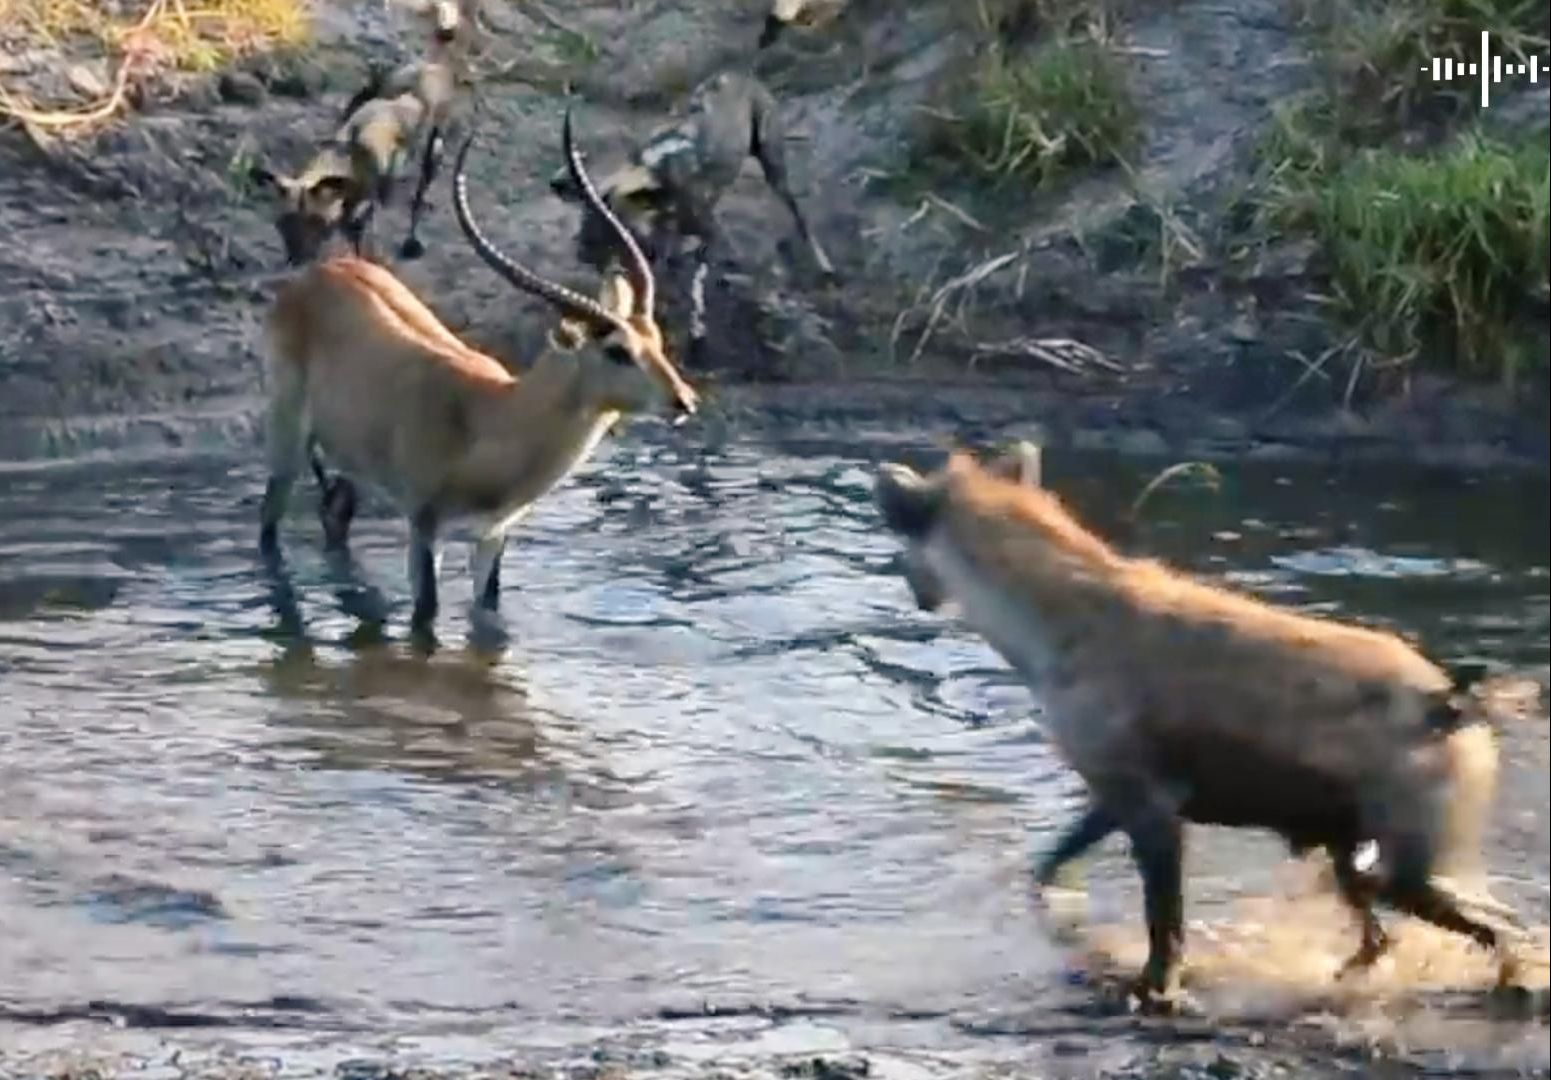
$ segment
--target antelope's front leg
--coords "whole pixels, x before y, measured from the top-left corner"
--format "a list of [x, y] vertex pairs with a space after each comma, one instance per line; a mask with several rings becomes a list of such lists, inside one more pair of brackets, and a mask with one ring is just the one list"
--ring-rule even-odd
[[425, 630], [434, 622], [439, 610], [437, 579], [439, 566], [438, 535], [439, 521], [434, 509], [424, 508], [411, 518], [411, 532], [408, 559], [408, 568], [413, 597], [412, 627]]
[[425, 253], [425, 246], [418, 236], [420, 220], [425, 207], [425, 195], [438, 173], [444, 153], [445, 145], [440, 127], [431, 129], [422, 159], [420, 174], [411, 202], [409, 232], [400, 249], [400, 256], [407, 260], [419, 258]]
[[475, 593], [475, 607], [493, 613], [499, 610], [501, 560], [507, 540], [505, 531], [489, 534], [479, 539], [474, 550], [471, 568]]

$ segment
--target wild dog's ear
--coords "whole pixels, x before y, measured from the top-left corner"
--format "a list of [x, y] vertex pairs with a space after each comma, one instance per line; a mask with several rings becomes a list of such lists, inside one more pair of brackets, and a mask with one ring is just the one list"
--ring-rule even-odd
[[634, 311], [635, 294], [627, 278], [620, 273], [610, 273], [605, 275], [599, 290], [598, 299], [603, 306], [623, 319], [628, 320]]
[[310, 193], [326, 199], [344, 199], [351, 189], [352, 183], [351, 178], [335, 175], [322, 177], [314, 182], [309, 189]]
[[879, 468], [874, 485], [874, 499], [888, 529], [910, 538], [920, 538], [930, 531], [940, 510], [942, 495], [941, 488], [903, 464], [885, 463]]
[[282, 186], [282, 178], [266, 165], [262, 164], [254, 164], [249, 168], [248, 175], [249, 182], [259, 188], [278, 188]]
[[1038, 489], [1042, 483], [1042, 456], [1040, 448], [1027, 440], [1017, 440], [1006, 447], [985, 463], [985, 468], [994, 475], [1016, 484]]

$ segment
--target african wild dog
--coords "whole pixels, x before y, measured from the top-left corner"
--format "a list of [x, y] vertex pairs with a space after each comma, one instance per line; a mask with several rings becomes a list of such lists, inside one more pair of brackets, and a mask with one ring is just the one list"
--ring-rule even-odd
[[[774, 96], [757, 79], [745, 74], [724, 71], [707, 79], [694, 90], [682, 117], [652, 133], [630, 155], [627, 163], [607, 176], [599, 186], [604, 198], [654, 260], [671, 253], [669, 249], [699, 244], [691, 287], [690, 355], [697, 358], [706, 344], [704, 291], [710, 255], [720, 236], [714, 212], [751, 155], [759, 161], [765, 180], [790, 211], [799, 232], [823, 275], [834, 277], [834, 267], [809, 225], [790, 187], [785, 154], [785, 132]], [[619, 241], [594, 214], [584, 213], [577, 240], [578, 258], [602, 272], [620, 261]], [[577, 200], [577, 190], [564, 170], [552, 177], [551, 188], [568, 202]]]
[[1151, 950], [1133, 989], [1145, 1004], [1170, 998], [1183, 945], [1182, 857], [1184, 821], [1268, 829], [1281, 834], [1296, 851], [1328, 849], [1339, 891], [1361, 921], [1361, 944], [1342, 973], [1370, 966], [1388, 944], [1372, 905], [1381, 901], [1496, 950], [1503, 986], [1517, 980], [1516, 920], [1480, 888], [1466, 893], [1460, 877], [1478, 875], [1482, 839], [1494, 794], [1498, 761], [1494, 732], [1465, 688], [1395, 635], [1296, 613], [1186, 577], [1153, 561], [1123, 556], [1081, 525], [1037, 480], [1037, 451], [1025, 445], [985, 466], [957, 451], [940, 471], [924, 476], [896, 463], [881, 467], [874, 491], [883, 521], [904, 542], [903, 573], [918, 607], [933, 611], [949, 601], [1040, 695], [1051, 741], [1088, 786], [1091, 805], [1038, 867], [1041, 883], [1114, 830], [1127, 834], [1142, 880]]
[[375, 70], [365, 86], [347, 104], [338, 128], [297, 176], [279, 174], [263, 163], [249, 170], [254, 184], [275, 191], [281, 203], [276, 222], [290, 264], [299, 265], [315, 258], [334, 231], [341, 231], [357, 254], [365, 254], [368, 227], [377, 209], [387, 204], [405, 160], [420, 147], [420, 174], [410, 207], [409, 231], [399, 250], [404, 259], [418, 258], [426, 250], [418, 235], [427, 190], [436, 177], [444, 152], [444, 138], [464, 75], [465, 54], [475, 0], [428, 0], [415, 10], [432, 22], [432, 39], [426, 57], [388, 70]]

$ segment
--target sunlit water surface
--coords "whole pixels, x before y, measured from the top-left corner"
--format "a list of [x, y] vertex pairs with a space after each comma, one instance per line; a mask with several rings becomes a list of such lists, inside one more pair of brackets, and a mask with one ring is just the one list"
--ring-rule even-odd
[[[1084, 956], [1055, 940], [1028, 903], [1027, 864], [1080, 802], [1081, 788], [1040, 737], [1034, 700], [984, 645], [949, 621], [913, 610], [868, 497], [873, 462], [883, 455], [932, 460], [925, 435], [916, 451], [816, 438], [705, 445], [643, 425], [606, 446], [517, 532], [504, 562], [507, 647], [500, 653], [470, 646], [465, 544], [448, 544], [439, 647], [428, 655], [405, 641], [404, 526], [374, 506], [356, 523], [354, 553], [394, 607], [384, 633], [362, 627], [320, 551], [309, 489], [286, 525], [290, 594], [266, 580], [255, 557], [257, 469], [240, 462], [174, 461], [0, 472], [0, 1001], [12, 1017], [103, 1002], [266, 1018], [341, 1030], [479, 1030], [558, 1022], [616, 1023], [689, 1002], [839, 1002], [862, 1012], [1033, 1014], [1084, 1002], [1094, 990], [1065, 976]], [[1548, 658], [1547, 494], [1537, 482], [1263, 465], [1227, 467], [1222, 491], [1162, 491], [1128, 544], [1290, 603], [1404, 629], [1442, 660], [1484, 659], [1506, 672], [1542, 673]], [[1196, 956], [1237, 932], [1244, 978], [1308, 957], [1307, 924], [1252, 907], [1288, 887], [1283, 850], [1253, 834], [1195, 831], [1188, 885]], [[1497, 890], [1538, 926], [1547, 921], [1547, 737], [1543, 716], [1506, 732], [1503, 806], [1491, 856]], [[1100, 529], [1111, 529], [1151, 472], [1104, 458], [1051, 454], [1046, 479]], [[1123, 843], [1111, 840], [1090, 868], [1092, 923], [1111, 925], [1122, 963], [1140, 959], [1139, 902]], [[1353, 941], [1334, 907], [1324, 915], [1316, 984]]]

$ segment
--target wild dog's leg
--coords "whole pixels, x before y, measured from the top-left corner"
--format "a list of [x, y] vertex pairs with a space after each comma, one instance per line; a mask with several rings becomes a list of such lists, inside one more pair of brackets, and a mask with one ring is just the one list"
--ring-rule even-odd
[[268, 559], [279, 557], [278, 525], [286, 510], [291, 492], [306, 454], [305, 386], [300, 370], [290, 364], [276, 364], [271, 368], [272, 396], [267, 417], [266, 437], [269, 474], [260, 511], [260, 551]]
[[425, 207], [425, 195], [438, 173], [445, 150], [445, 145], [440, 127], [433, 127], [430, 132], [422, 159], [420, 175], [411, 201], [409, 232], [400, 249], [400, 255], [406, 259], [417, 259], [425, 253], [425, 247], [418, 237], [419, 223]]
[[706, 321], [706, 304], [705, 287], [710, 267], [705, 254], [706, 249], [703, 245], [697, 257], [690, 286], [690, 298], [691, 302], [689, 360], [695, 367], [703, 367], [708, 359], [708, 329]]
[[507, 538], [505, 532], [495, 532], [480, 538], [476, 545], [472, 562], [476, 606], [489, 611], [496, 611], [499, 607], [500, 585], [500, 565]]
[[1055, 846], [1037, 865], [1035, 875], [1036, 883], [1042, 887], [1052, 885], [1067, 864], [1079, 858], [1089, 849], [1120, 828], [1120, 824], [1113, 814], [1098, 805], [1090, 805], [1079, 818], [1068, 827]]
[[755, 95], [752, 105], [751, 151], [758, 160], [767, 182], [790, 211], [802, 238], [823, 274], [831, 278], [836, 276], [833, 265], [817, 239], [812, 233], [805, 217], [791, 189], [785, 158], [785, 131], [775, 101], [767, 92]]
[[1351, 844], [1339, 844], [1329, 848], [1338, 893], [1357, 915], [1361, 929], [1361, 942], [1357, 951], [1342, 965], [1337, 974], [1338, 979], [1370, 967], [1389, 949], [1390, 941], [1374, 910], [1378, 889], [1377, 882], [1361, 873], [1356, 866], [1356, 846]]
[[341, 228], [356, 255], [362, 258], [372, 258], [368, 234], [371, 223], [375, 215], [376, 203], [370, 199], [360, 199], [347, 202], [343, 210]]
[[325, 548], [329, 550], [342, 550], [347, 547], [349, 530], [357, 509], [357, 494], [354, 484], [342, 474], [328, 477], [316, 439], [309, 442], [309, 456], [312, 469], [321, 491], [319, 517], [324, 531]]
[[389, 69], [378, 63], [373, 63], [369, 70], [366, 84], [349, 100], [340, 116], [339, 122], [342, 124], [350, 118], [361, 105], [377, 96], [381, 90]]
[[438, 564], [438, 534], [439, 520], [433, 508], [423, 508], [412, 517], [408, 569], [414, 600], [411, 623], [417, 629], [428, 628], [435, 619], [439, 608], [437, 588]]

